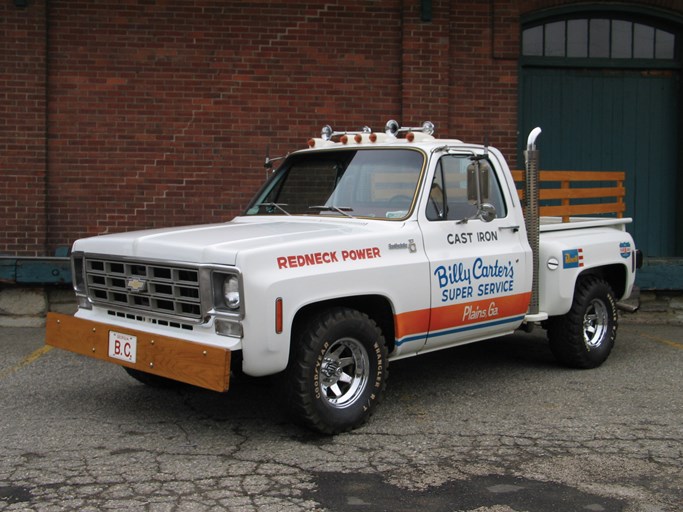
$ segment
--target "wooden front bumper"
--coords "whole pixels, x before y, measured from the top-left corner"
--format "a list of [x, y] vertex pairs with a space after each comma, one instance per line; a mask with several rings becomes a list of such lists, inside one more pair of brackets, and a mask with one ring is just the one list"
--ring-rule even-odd
[[[49, 313], [47, 318], [46, 333], [46, 344], [77, 353], [204, 388], [222, 392], [227, 390], [229, 386], [231, 352], [227, 349], [204, 345], [186, 340], [153, 334], [124, 327], [114, 326], [61, 314]], [[135, 336], [137, 340], [136, 362], [132, 363], [109, 357], [109, 331]]]

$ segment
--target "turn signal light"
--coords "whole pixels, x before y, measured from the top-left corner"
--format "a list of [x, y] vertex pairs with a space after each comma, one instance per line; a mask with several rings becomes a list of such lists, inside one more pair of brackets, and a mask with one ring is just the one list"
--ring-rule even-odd
[[278, 334], [282, 333], [283, 329], [283, 302], [282, 298], [277, 298], [275, 302], [275, 332]]

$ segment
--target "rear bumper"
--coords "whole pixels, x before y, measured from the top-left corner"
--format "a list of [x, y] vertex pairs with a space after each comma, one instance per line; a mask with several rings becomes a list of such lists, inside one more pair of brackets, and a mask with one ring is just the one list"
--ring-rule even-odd
[[[48, 313], [46, 328], [46, 344], [83, 355], [132, 368], [137, 370], [220, 392], [226, 391], [229, 387], [231, 352], [227, 349], [210, 346], [184, 340], [101, 323], [60, 314]], [[136, 337], [136, 350], [134, 363], [112, 358], [109, 354], [109, 345], [110, 331]]]

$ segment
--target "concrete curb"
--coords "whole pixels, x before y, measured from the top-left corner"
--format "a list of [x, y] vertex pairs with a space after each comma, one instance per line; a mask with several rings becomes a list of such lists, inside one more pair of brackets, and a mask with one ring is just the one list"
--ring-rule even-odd
[[77, 308], [75, 296], [71, 287], [33, 287], [12, 286], [0, 288], [0, 327], [44, 327], [46, 314], [50, 312], [55, 312], [67, 314], [74, 314]]

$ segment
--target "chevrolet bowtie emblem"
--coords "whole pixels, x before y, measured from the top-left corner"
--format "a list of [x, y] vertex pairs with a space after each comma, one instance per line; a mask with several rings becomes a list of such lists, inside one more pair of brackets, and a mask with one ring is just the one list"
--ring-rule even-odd
[[126, 280], [126, 288], [132, 292], [137, 293], [145, 291], [147, 286], [147, 282], [141, 279], [137, 278], [130, 278]]

